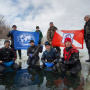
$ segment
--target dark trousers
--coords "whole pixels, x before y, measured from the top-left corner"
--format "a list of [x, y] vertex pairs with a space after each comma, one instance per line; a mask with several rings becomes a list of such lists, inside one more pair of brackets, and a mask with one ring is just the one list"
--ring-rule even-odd
[[[10, 45], [11, 47], [15, 52], [16, 56], [17, 56], [16, 50], [17, 51], [15, 48], [14, 50], [14, 45]], [[21, 59], [21, 50], [18, 50], [19, 58]]]
[[78, 73], [81, 69], [81, 64], [72, 65], [68, 65], [62, 64], [60, 65], [61, 73], [66, 73], [67, 70], [70, 70], [70, 74], [73, 75], [77, 75]]
[[[18, 50], [19, 57], [21, 60], [21, 50]], [[17, 57], [17, 50], [14, 50], [16, 54]]]
[[28, 57], [27, 64], [30, 65], [35, 65], [39, 59], [39, 57]]
[[58, 69], [57, 64], [58, 63], [54, 64], [52, 68], [54, 70], [52, 71], [57, 71]]
[[[7, 67], [3, 66], [5, 65], [0, 64], [0, 73], [4, 73], [4, 71], [5, 71]], [[18, 64], [14, 63], [11, 67], [16, 70], [20, 69], [21, 68]]]
[[86, 48], [88, 49], [88, 53], [90, 56], [90, 41], [89, 40], [85, 40], [86, 46]]
[[57, 50], [59, 54], [61, 54], [61, 50], [60, 47], [56, 46], [54, 46], [52, 47], [57, 49], [55, 50]]

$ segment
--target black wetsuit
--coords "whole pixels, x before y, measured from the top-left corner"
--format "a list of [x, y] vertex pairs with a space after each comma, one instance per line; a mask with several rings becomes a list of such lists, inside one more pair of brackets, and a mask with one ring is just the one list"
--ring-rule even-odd
[[[7, 67], [6, 68], [3, 64], [5, 62], [6, 63], [11, 61], [15, 61], [16, 56], [14, 50], [11, 48], [6, 48], [4, 47], [0, 49], [0, 61], [4, 62], [2, 63], [0, 63], [0, 73], [4, 72], [4, 71]], [[19, 69], [20, 67], [14, 62], [11, 67], [13, 67], [15, 69]]]
[[33, 57], [34, 56], [30, 57], [30, 54], [34, 54], [35, 52], [38, 48], [39, 47], [35, 45], [33, 46], [28, 47], [27, 52], [28, 57], [29, 55], [27, 62], [28, 65], [35, 65], [36, 63], [39, 59], [39, 52], [42, 52], [42, 49], [40, 48], [36, 55]]

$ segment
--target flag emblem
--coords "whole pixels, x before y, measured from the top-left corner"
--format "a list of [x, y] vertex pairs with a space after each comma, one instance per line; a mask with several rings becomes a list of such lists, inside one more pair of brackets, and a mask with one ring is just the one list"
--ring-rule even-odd
[[71, 38], [73, 44], [74, 33], [63, 33], [62, 43], [64, 43], [65, 38], [69, 37], [70, 38]]

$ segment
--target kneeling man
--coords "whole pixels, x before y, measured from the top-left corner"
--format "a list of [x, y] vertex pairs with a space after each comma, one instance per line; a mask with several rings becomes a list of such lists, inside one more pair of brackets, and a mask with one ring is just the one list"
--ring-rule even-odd
[[3, 73], [6, 68], [12, 67], [14, 69], [20, 69], [19, 64], [18, 66], [15, 62], [16, 56], [14, 51], [11, 47], [10, 49], [10, 41], [9, 40], [5, 40], [4, 45], [4, 47], [2, 48], [0, 48], [0, 73]]
[[72, 47], [72, 43], [71, 38], [67, 37], [66, 39], [65, 37], [64, 45], [65, 43], [65, 47], [63, 51], [63, 59], [61, 59], [61, 72], [67, 72], [65, 71], [70, 70], [71, 75], [77, 75], [77, 74], [81, 69], [81, 65], [79, 57], [79, 51], [76, 49]]

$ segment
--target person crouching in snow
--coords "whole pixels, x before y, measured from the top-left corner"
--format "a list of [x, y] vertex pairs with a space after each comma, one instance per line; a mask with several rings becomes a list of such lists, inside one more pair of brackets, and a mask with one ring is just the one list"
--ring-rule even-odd
[[[45, 45], [46, 50], [44, 51], [41, 59], [43, 64], [43, 67], [50, 67], [54, 70], [52, 71], [57, 71], [57, 64], [59, 60], [60, 56], [57, 50], [53, 48], [51, 48], [51, 46], [49, 42], [47, 41], [46, 40]], [[49, 64], [48, 65], [48, 63], [49, 63]]]
[[29, 56], [27, 62], [28, 65], [35, 65], [39, 59], [39, 51], [41, 53], [43, 49], [43, 46], [41, 45], [36, 46], [38, 45], [34, 45], [34, 41], [32, 40], [30, 40], [30, 45], [32, 45], [28, 47], [27, 52], [27, 56]]
[[72, 43], [71, 38], [67, 37], [66, 39], [65, 37], [64, 45], [65, 43], [65, 47], [63, 51], [63, 59], [61, 59], [61, 69], [60, 67], [61, 71], [61, 72], [65, 72], [65, 74], [67, 70], [70, 70], [71, 75], [77, 75], [77, 74], [81, 69], [81, 64], [79, 58], [79, 51], [76, 49], [72, 47]]
[[14, 51], [11, 47], [10, 49], [10, 41], [9, 40], [5, 40], [4, 45], [4, 47], [0, 49], [0, 73], [3, 73], [5, 69], [11, 67], [15, 69], [20, 69], [19, 64], [18, 66], [15, 62], [15, 57], [16, 59], [15, 55], [16, 56]]

